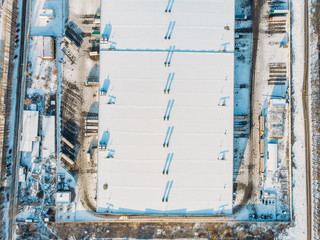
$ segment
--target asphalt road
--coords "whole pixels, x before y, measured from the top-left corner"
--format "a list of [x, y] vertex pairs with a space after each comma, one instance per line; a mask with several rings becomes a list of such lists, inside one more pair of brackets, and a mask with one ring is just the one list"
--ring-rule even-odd
[[26, 31], [28, 22], [26, 17], [27, 7], [27, 0], [23, 0], [22, 9], [22, 18], [20, 40], [21, 45], [20, 48], [20, 53], [18, 74], [17, 79], [18, 79], [17, 84], [15, 121], [13, 153], [12, 166], [12, 179], [10, 191], [9, 214], [8, 239], [13, 239], [14, 234], [15, 230], [15, 217], [17, 204], [18, 192], [18, 187], [20, 160], [19, 142], [21, 134], [21, 121], [25, 91], [25, 78], [23, 74], [24, 72], [24, 66], [26, 62], [25, 58], [25, 54], [26, 50], [25, 47], [27, 40], [26, 35]]
[[308, 4], [308, 0], [304, 0], [304, 15], [305, 13], [304, 24], [305, 31], [304, 38], [304, 66], [303, 89], [303, 104], [305, 132], [305, 150], [306, 172], [306, 189], [307, 211], [307, 239], [310, 240], [312, 239], [312, 202], [311, 179], [311, 172], [310, 141], [310, 136], [309, 113], [309, 84], [308, 86], [309, 80], [309, 17]]

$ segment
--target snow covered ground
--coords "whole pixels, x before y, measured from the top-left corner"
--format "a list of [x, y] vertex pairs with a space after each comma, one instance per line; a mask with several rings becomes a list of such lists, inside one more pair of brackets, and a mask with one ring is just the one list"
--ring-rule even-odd
[[69, 11], [73, 17], [76, 16], [81, 17], [79, 16], [95, 14], [99, 12], [100, 12], [100, 1], [95, 0], [91, 1], [87, 1], [83, 0], [81, 2], [81, 4], [79, 4], [79, 0], [69, 0]]
[[292, 48], [293, 54], [292, 63], [293, 101], [293, 122], [295, 142], [292, 148], [295, 156], [293, 160], [296, 166], [292, 172], [293, 185], [292, 189], [293, 203], [293, 227], [290, 228], [283, 234], [282, 239], [307, 239], [306, 198], [306, 181], [305, 176], [306, 172], [305, 167], [305, 150], [304, 121], [302, 99], [302, 93], [304, 65], [304, 42], [304, 0], [291, 0], [292, 14]]
[[[63, 20], [65, 16], [63, 5], [65, 1], [63, 0], [32, 0], [31, 21], [31, 27], [30, 36], [62, 36], [64, 29], [64, 21]], [[54, 14], [54, 18], [50, 19], [39, 17], [43, 9], [48, 9], [53, 10]]]

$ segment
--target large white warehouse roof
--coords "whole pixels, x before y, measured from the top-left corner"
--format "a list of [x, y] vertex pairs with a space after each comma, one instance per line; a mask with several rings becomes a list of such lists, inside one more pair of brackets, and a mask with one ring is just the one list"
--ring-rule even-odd
[[[233, 52], [234, 24], [234, 0], [169, 1], [151, 0], [102, 0], [101, 11], [101, 38], [109, 42], [101, 45], [100, 58], [99, 135], [97, 207], [98, 212], [153, 214], [232, 214], [233, 137], [233, 80], [234, 56]], [[168, 2], [170, 11], [165, 12]]]

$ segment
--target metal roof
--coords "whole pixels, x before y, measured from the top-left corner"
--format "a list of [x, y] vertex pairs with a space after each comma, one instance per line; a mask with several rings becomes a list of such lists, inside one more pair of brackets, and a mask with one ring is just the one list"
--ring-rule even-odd
[[141, 0], [128, 1], [120, 0], [101, 0], [101, 33], [100, 62], [99, 133], [97, 203], [97, 212], [152, 214], [232, 214], [233, 138], [233, 92], [234, 56], [233, 52], [234, 30], [234, 0], [191, 1], [183, 0], [179, 1]]

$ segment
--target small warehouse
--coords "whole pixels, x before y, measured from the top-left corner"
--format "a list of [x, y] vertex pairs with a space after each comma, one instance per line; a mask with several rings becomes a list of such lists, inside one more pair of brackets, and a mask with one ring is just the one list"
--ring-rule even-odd
[[40, 12], [40, 18], [49, 20], [50, 19], [54, 19], [55, 15], [54, 17], [54, 11], [51, 9], [41, 9]]
[[38, 57], [39, 57], [45, 60], [52, 60], [55, 58], [55, 54], [54, 41], [53, 37], [47, 36], [38, 36], [36, 37], [37, 41], [37, 51]]
[[43, 138], [42, 145], [43, 149], [42, 150], [43, 154], [43, 158], [55, 157], [55, 140], [56, 142], [55, 135], [55, 116], [43, 116], [42, 121], [42, 134]]
[[39, 141], [38, 136], [38, 130], [39, 112], [37, 111], [29, 111], [25, 110], [24, 112], [23, 110], [23, 124], [22, 135], [20, 145], [20, 151], [28, 152], [32, 152], [33, 144], [33, 142]]

